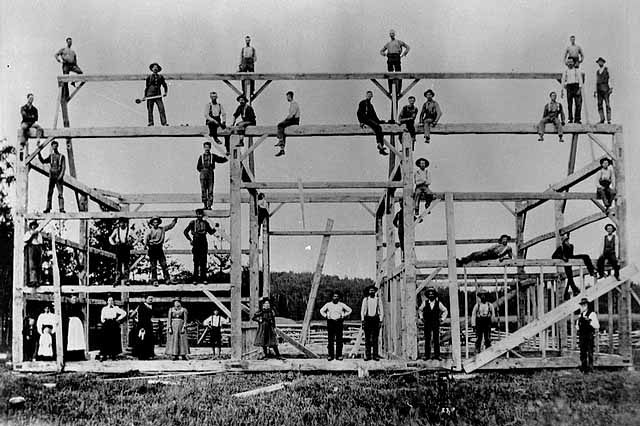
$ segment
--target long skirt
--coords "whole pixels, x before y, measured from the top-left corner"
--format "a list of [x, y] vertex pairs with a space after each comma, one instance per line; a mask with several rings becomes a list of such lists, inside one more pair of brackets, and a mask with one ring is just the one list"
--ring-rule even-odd
[[167, 335], [167, 341], [165, 353], [168, 355], [179, 356], [183, 356], [189, 354], [189, 349], [188, 344], [187, 337], [186, 333], [182, 333], [182, 329], [184, 325], [184, 320], [173, 318], [170, 325], [172, 333]]
[[254, 346], [258, 346], [262, 347], [269, 346], [277, 346], [277, 336], [274, 327], [267, 323], [263, 322], [258, 324], [258, 328], [254, 342]]
[[37, 353], [37, 358], [41, 360], [52, 360], [54, 356], [54, 348], [55, 342], [53, 339], [53, 335], [45, 333], [43, 333], [39, 338], [38, 348]]
[[70, 317], [69, 321], [67, 339], [67, 351], [85, 351], [86, 349], [84, 331], [83, 322], [77, 317]]
[[109, 356], [114, 358], [122, 352], [121, 345], [120, 324], [115, 319], [105, 320], [102, 326], [102, 344], [100, 354], [102, 356]]
[[155, 357], [154, 348], [154, 343], [153, 324], [150, 323], [145, 325], [139, 325], [135, 329], [135, 334], [132, 340], [134, 343], [134, 355], [140, 359], [147, 359]]

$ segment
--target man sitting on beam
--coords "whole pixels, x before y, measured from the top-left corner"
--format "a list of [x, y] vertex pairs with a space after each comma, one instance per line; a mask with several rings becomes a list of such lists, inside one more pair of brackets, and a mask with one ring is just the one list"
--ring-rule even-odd
[[[579, 259], [583, 261], [590, 275], [596, 277], [596, 272], [589, 255], [583, 254], [574, 254], [574, 246], [569, 242], [570, 234], [568, 233], [562, 237], [562, 241], [555, 251], [552, 255], [552, 259], [560, 259], [567, 263], [571, 259]], [[567, 282], [564, 294], [564, 299], [569, 300], [569, 288], [571, 288], [574, 297], [581, 292], [580, 291], [574, 282], [572, 266], [564, 266]]]
[[478, 262], [488, 260], [497, 260], [502, 261], [506, 259], [513, 259], [512, 248], [507, 244], [512, 240], [509, 235], [504, 234], [500, 236], [499, 243], [484, 250], [473, 252], [467, 256], [456, 260], [457, 266], [463, 266], [472, 262]]
[[383, 142], [384, 138], [380, 124], [383, 123], [378, 117], [375, 110], [371, 102], [373, 95], [373, 91], [367, 91], [365, 100], [360, 101], [357, 112], [357, 115], [361, 128], [367, 126], [372, 129], [375, 134], [378, 150], [381, 155], [388, 155]]

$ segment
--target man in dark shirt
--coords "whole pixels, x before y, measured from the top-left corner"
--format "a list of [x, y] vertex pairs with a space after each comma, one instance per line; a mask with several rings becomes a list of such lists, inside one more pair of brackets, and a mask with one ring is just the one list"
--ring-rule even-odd
[[[67, 36], [66, 40], [67, 46], [60, 49], [54, 56], [57, 62], [62, 63], [62, 70], [63, 74], [67, 75], [71, 72], [78, 74], [84, 74], [77, 64], [77, 55], [75, 51], [71, 49], [72, 43], [72, 38]], [[75, 87], [75, 82], [72, 82], [71, 85]], [[65, 83], [65, 88], [69, 89], [68, 88]]]
[[393, 224], [397, 229], [399, 243], [395, 246], [401, 248], [402, 259], [404, 260], [404, 226], [403, 211], [402, 200], [399, 203], [399, 209], [395, 216], [394, 215]]
[[614, 277], [618, 280], [620, 280], [620, 267], [617, 255], [619, 252], [619, 242], [615, 233], [616, 227], [612, 224], [605, 225], [605, 231], [608, 233], [604, 237], [601, 254], [597, 261], [597, 268], [598, 274], [601, 279], [605, 278], [605, 262], [608, 261], [612, 268], [614, 273]]
[[382, 129], [380, 125], [382, 122], [378, 117], [374, 108], [371, 102], [373, 95], [373, 91], [366, 91], [366, 98], [360, 102], [357, 112], [357, 115], [361, 128], [367, 126], [371, 128], [375, 134], [376, 138], [378, 151], [382, 155], [388, 155], [383, 143], [384, 135], [383, 137]]
[[205, 209], [211, 209], [213, 203], [214, 185], [214, 177], [215, 163], [224, 163], [228, 161], [227, 158], [211, 153], [211, 144], [208, 140], [203, 143], [204, 153], [199, 156], [197, 164], [197, 171], [199, 172], [200, 178], [202, 201]]
[[38, 118], [38, 112], [37, 108], [33, 105], [34, 95], [30, 92], [27, 96], [27, 103], [21, 107], [20, 111], [22, 118], [21, 127], [23, 134], [23, 139], [20, 141], [21, 145], [24, 145], [28, 139], [29, 135], [29, 129], [33, 127], [36, 129], [38, 139], [42, 136], [43, 129], [37, 124]]
[[197, 218], [191, 221], [184, 230], [185, 237], [190, 241], [192, 248], [194, 266], [193, 279], [194, 284], [200, 282], [207, 283], [207, 259], [208, 251], [207, 234], [214, 234], [215, 230], [211, 226], [204, 218], [204, 213], [203, 209], [197, 209], [196, 214]]
[[[144, 95], [145, 98], [154, 98], [152, 99], [147, 99], [148, 121], [148, 126], [154, 126], [153, 109], [153, 104], [157, 105], [158, 111], [160, 116], [161, 124], [164, 126], [168, 126], [162, 97], [168, 95], [168, 87], [163, 76], [159, 74], [162, 69], [160, 65], [154, 62], [155, 63], [150, 64], [149, 69], [153, 72], [146, 79], [146, 83]], [[161, 88], [164, 88], [164, 94], [162, 94]]]
[[39, 160], [44, 164], [50, 164], [49, 175], [49, 179], [46, 208], [43, 213], [50, 213], [52, 206], [52, 198], [54, 187], [57, 188], [59, 208], [61, 213], [65, 213], [64, 207], [63, 186], [64, 175], [66, 168], [65, 156], [58, 151], [58, 142], [54, 140], [51, 143], [51, 153], [47, 158], [43, 158], [40, 151], [38, 155]]
[[[582, 259], [588, 271], [591, 276], [595, 276], [595, 269], [589, 256], [585, 254], [574, 254], [574, 246], [569, 241], [571, 235], [567, 232], [562, 238], [561, 244], [556, 249], [552, 255], [552, 259], [560, 259], [566, 262], [571, 259]], [[572, 266], [565, 266], [564, 268], [567, 279], [567, 284], [565, 288], [564, 296], [565, 300], [569, 299], [569, 288], [571, 288], [574, 297], [581, 292], [580, 291], [574, 282]]]
[[539, 142], [544, 140], [544, 134], [546, 123], [553, 123], [556, 127], [559, 138], [559, 142], [563, 142], [563, 127], [565, 123], [565, 117], [562, 105], [556, 101], [557, 96], [556, 92], [549, 92], [550, 102], [545, 105], [542, 118], [538, 125]]
[[611, 119], [610, 96], [612, 90], [608, 68], [604, 65], [606, 62], [604, 58], [600, 57], [596, 61], [600, 68], [596, 72], [596, 90], [593, 96], [597, 98], [598, 111], [600, 118], [600, 123], [604, 123], [605, 119], [603, 104], [604, 103], [606, 107], [606, 115], [607, 123], [611, 125]]
[[[247, 99], [244, 95], [237, 96], [237, 101], [240, 103], [233, 114], [234, 119], [232, 125], [233, 128], [235, 126], [237, 132], [240, 136], [240, 140], [237, 146], [244, 146], [243, 141], [246, 127], [256, 125], [256, 118], [254, 110], [250, 104], [249, 106]], [[236, 121], [239, 117], [241, 121], [236, 124]]]
[[416, 139], [415, 120], [418, 114], [418, 110], [415, 106], [415, 100], [416, 100], [414, 96], [410, 96], [408, 99], [408, 105], [405, 105], [402, 109], [399, 116], [399, 120], [400, 124], [404, 124], [412, 139], [412, 142], [415, 144]]
[[434, 100], [435, 92], [431, 89], [429, 89], [423, 93], [427, 101], [423, 104], [418, 122], [424, 126], [424, 131], [425, 143], [430, 143], [430, 131], [431, 127], [436, 126], [442, 115], [442, 111], [437, 101]]

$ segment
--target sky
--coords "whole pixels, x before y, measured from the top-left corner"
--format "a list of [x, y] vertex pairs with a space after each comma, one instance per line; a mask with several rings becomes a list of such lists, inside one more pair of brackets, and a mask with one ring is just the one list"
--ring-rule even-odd
[[[632, 161], [640, 155], [637, 141], [640, 127], [632, 113], [639, 109], [637, 74], [639, 7], [635, 2], [578, 0], [560, 1], [401, 1], [394, 7], [383, 1], [334, 0], [138, 1], [59, 0], [55, 2], [26, 0], [0, 2], [0, 126], [0, 135], [14, 140], [26, 94], [33, 91], [43, 127], [52, 127], [60, 66], [52, 56], [72, 36], [79, 64], [86, 74], [147, 73], [149, 63], [158, 61], [166, 72], [235, 72], [244, 36], [250, 34], [258, 54], [257, 72], [373, 72], [386, 70], [385, 59], [378, 54], [392, 27], [412, 49], [403, 62], [403, 72], [560, 72], [569, 35], [575, 34], [586, 55], [587, 93], [593, 93], [596, 57], [605, 56], [613, 80], [613, 122], [623, 124], [625, 137], [630, 260], [640, 257], [637, 188], [640, 176]], [[418, 144], [414, 155], [430, 159], [434, 191], [541, 191], [565, 176], [570, 143], [559, 144], [553, 135], [540, 144], [535, 136], [433, 136], [431, 145]], [[195, 164], [203, 139], [73, 140], [79, 179], [92, 186], [124, 193], [169, 192], [200, 192]], [[384, 180], [388, 164], [375, 150], [373, 137], [289, 139], [286, 158], [275, 159], [268, 141], [256, 153], [256, 176], [260, 181]], [[538, 122], [549, 92], [560, 88], [555, 81], [436, 80], [420, 82], [412, 91], [421, 106], [425, 89], [432, 88], [444, 112], [441, 122]], [[381, 118], [389, 116], [389, 105], [368, 81], [308, 82], [276, 81], [254, 102], [259, 124], [275, 124], [287, 114], [284, 92], [293, 90], [301, 107], [303, 124], [356, 123], [355, 111], [366, 90], [374, 90], [374, 103]], [[88, 83], [69, 105], [72, 127], [146, 125], [145, 106], [132, 101], [143, 94], [144, 82]], [[216, 90], [229, 114], [235, 105], [235, 94], [221, 82], [170, 82], [170, 95], [164, 100], [170, 125], [201, 125], [209, 90]], [[356, 277], [375, 277], [375, 237], [331, 237], [324, 273]], [[501, 204], [456, 204], [457, 238], [491, 237], [514, 232], [514, 218]], [[272, 270], [314, 271], [322, 237], [272, 238]], [[314, 204], [305, 207], [307, 229], [323, 229], [328, 217], [335, 220], [334, 229], [373, 229], [373, 219], [360, 205]], [[528, 216], [525, 240], [553, 229], [553, 203], [546, 203]], [[597, 257], [603, 221], [575, 232], [572, 237], [577, 250]], [[416, 239], [445, 239], [444, 208], [441, 204], [416, 230]], [[284, 206], [272, 219], [271, 229], [302, 229], [299, 205]], [[45, 179], [33, 173], [30, 183], [30, 211], [44, 209]], [[565, 218], [567, 224], [597, 211], [591, 202], [570, 201]], [[602, 153], [581, 136], [576, 170]], [[418, 259], [444, 259], [445, 248], [417, 248]], [[228, 165], [216, 169], [216, 192], [228, 191]], [[182, 222], [169, 235], [171, 247], [186, 248]], [[550, 241], [529, 250], [529, 257], [550, 257], [554, 242]], [[585, 101], [591, 121], [598, 119], [594, 99], [588, 95]], [[591, 179], [574, 188], [578, 191], [595, 191], [595, 181]], [[460, 256], [479, 247], [458, 246]], [[188, 208], [164, 205], [146, 209]], [[67, 191], [67, 205], [73, 206], [71, 192]], [[248, 235], [244, 231], [243, 246], [248, 247]]]

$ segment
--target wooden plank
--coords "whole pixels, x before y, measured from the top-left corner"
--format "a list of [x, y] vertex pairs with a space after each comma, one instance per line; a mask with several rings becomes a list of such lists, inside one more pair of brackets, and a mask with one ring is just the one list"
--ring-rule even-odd
[[241, 155], [240, 160], [242, 162], [248, 158], [269, 136], [268, 133], [267, 135], [263, 135], [261, 136]]
[[56, 354], [56, 363], [58, 371], [62, 371], [64, 364], [64, 353], [63, 336], [64, 334], [62, 316], [61, 291], [60, 273], [57, 255], [55, 236], [55, 234], [51, 234], [52, 260], [53, 291], [54, 301], [54, 307], [57, 324], [55, 332]]
[[391, 99], [391, 95], [388, 90], [383, 87], [375, 78], [370, 79], [370, 80], [383, 94], [386, 98]]
[[585, 297], [591, 300], [613, 290], [639, 271], [635, 265], [629, 265], [621, 270], [621, 275], [622, 281], [618, 281], [613, 277], [609, 277], [603, 280], [599, 280], [597, 284], [587, 289], [581, 294], [566, 301], [543, 315], [532, 323], [528, 324], [509, 336], [497, 342], [494, 342], [491, 347], [482, 352], [464, 365], [464, 372], [470, 373], [503, 354], [509, 350], [518, 346], [541, 331], [558, 322], [564, 319], [572, 312], [578, 310], [581, 298]]
[[[73, 248], [78, 250], [85, 251], [87, 246], [67, 239], [60, 238], [56, 238], [57, 243], [65, 246]], [[89, 249], [90, 253], [111, 259], [116, 259], [115, 253], [92, 247]], [[42, 232], [41, 234], [44, 240], [51, 240], [51, 234]], [[146, 254], [146, 251], [143, 252]], [[191, 253], [191, 251], [188, 252]]]
[[25, 161], [28, 164], [38, 157], [38, 154], [42, 152], [55, 138], [53, 137], [48, 137], [50, 138], [46, 138], [44, 142], [39, 142], [37, 146], [32, 153], [28, 155]]
[[[15, 183], [13, 186], [15, 203], [12, 213], [14, 219], [13, 246], [12, 302], [11, 324], [12, 330], [12, 338], [11, 342], [12, 358], [14, 365], [22, 362], [24, 353], [23, 342], [23, 332], [25, 300], [23, 292], [27, 278], [25, 268], [25, 261], [24, 238], [26, 227], [25, 215], [28, 207], [28, 180], [27, 169], [24, 160], [26, 153], [23, 149], [19, 149], [14, 165]], [[21, 129], [18, 132], [18, 138], [21, 138]]]
[[[561, 228], [559, 233], [562, 235], [569, 233], [588, 225], [606, 218], [609, 216], [603, 212], [599, 212], [588, 216]], [[522, 244], [522, 248], [526, 249], [539, 243], [553, 238], [555, 237], [555, 232], [550, 232], [538, 236], [531, 239], [527, 241]]]
[[[463, 239], [456, 239], [455, 244], [458, 245], [489, 244], [496, 244], [500, 241], [494, 237], [489, 238], [485, 238]], [[427, 241], [422, 240], [418, 241], [414, 241], [416, 246], [439, 246], [448, 244], [446, 240], [433, 240]]]
[[[145, 219], [157, 216], [164, 218], [191, 218], [195, 217], [195, 210], [170, 210], [168, 211], [134, 211], [106, 212], [102, 211], [55, 213], [28, 213], [27, 218], [33, 220], [43, 220], [47, 219], [58, 220], [89, 220], [112, 219], [126, 218], [133, 219]], [[225, 218], [230, 216], [229, 210], [204, 210], [204, 217]]]
[[[192, 249], [164, 249], [165, 255], [192, 255]], [[230, 249], [208, 249], [208, 254], [214, 255], [223, 254], [230, 254]], [[132, 250], [131, 253], [133, 255], [147, 255], [148, 250]], [[245, 255], [251, 254], [249, 249], [242, 249], [242, 254]]]
[[363, 209], [365, 209], [371, 216], [375, 218], [376, 217], [376, 213], [368, 206], [364, 203], [359, 203]]
[[[564, 206], [561, 200], [554, 200], [554, 213], [556, 248], [562, 243], [562, 237], [561, 230], [564, 225]], [[562, 320], [556, 325], [558, 333], [558, 349], [560, 354], [562, 353], [563, 347], [567, 342], [567, 327], [566, 320]], [[560, 288], [560, 279], [556, 279], [556, 295], [555, 293], [557, 303], [561, 303], [562, 297], [562, 292]], [[558, 272], [559, 274], [563, 272], [563, 268], [558, 267]], [[569, 285], [568, 284], [565, 280], [565, 285]]]
[[[132, 293], [161, 292], [199, 292], [204, 290], [217, 291], [229, 291], [231, 287], [229, 283], [218, 283], [216, 284], [161, 284], [157, 286], [149, 285], [132, 285], [126, 286], [126, 291]], [[62, 293], [66, 294], [75, 293], [112, 293], [121, 289], [110, 285], [92, 285], [88, 286], [82, 285], [63, 285], [61, 289]], [[37, 288], [24, 288], [24, 293], [54, 293], [53, 286], [41, 286]]]
[[514, 216], [516, 216], [516, 213], [514, 209], [512, 208], [507, 204], [503, 201], [500, 201], [500, 205], [501, 203], [505, 209]]
[[285, 388], [294, 382], [283, 383], [285, 382], [281, 382], [276, 384], [258, 388], [243, 392], [236, 393], [232, 395], [232, 397], [239, 398], [248, 398], [256, 395], [260, 395], [265, 393], [269, 393], [285, 389]]
[[[573, 133], [572, 137], [569, 157], [567, 171], [567, 176], [569, 176], [575, 172], [575, 168], [577, 152], [578, 145], [579, 135]], [[566, 200], [562, 204], [562, 212], [564, 212], [566, 207]]]
[[80, 83], [69, 96], [67, 99], [67, 103], [70, 102], [77, 93], [86, 83], [86, 81], [84, 81]]
[[[242, 357], [243, 340], [242, 331], [241, 291], [242, 283], [242, 260], [241, 251], [242, 219], [240, 191], [240, 187], [242, 179], [242, 170], [239, 158], [240, 153], [238, 149], [234, 148], [231, 155], [230, 166], [230, 228], [231, 270], [230, 274], [231, 286], [231, 358], [239, 361]], [[237, 146], [236, 140], [232, 140], [232, 146]]]
[[362, 342], [364, 339], [364, 331], [362, 327], [361, 327], [358, 332], [356, 340], [350, 351], [348, 358], [355, 358], [358, 356]]
[[231, 317], [231, 312], [222, 302], [222, 301], [217, 298], [211, 291], [204, 289], [203, 292], [221, 311], [222, 312], [229, 318]]
[[371, 230], [333, 230], [329, 231], [325, 230], [312, 230], [300, 231], [274, 230], [270, 232], [270, 235], [275, 236], [344, 236], [375, 236], [375, 231]]
[[416, 289], [416, 295], [423, 291], [431, 282], [443, 268], [444, 267], [436, 267], [435, 270], [430, 273], [428, 277], [424, 279], [425, 280], [421, 282]]
[[601, 148], [609, 157], [615, 161], [617, 160], [617, 156], [610, 150], [608, 148], [602, 141], [592, 134], [587, 132], [587, 136]]
[[226, 85], [233, 91], [234, 91], [237, 96], [243, 95], [243, 92], [240, 90], [234, 85], [229, 81], [226, 79], [225, 79], [221, 81]]
[[[384, 188], [390, 188], [388, 187], [398, 188], [402, 188], [402, 182], [394, 181], [385, 182], [383, 181], [342, 181], [338, 182], [320, 181], [314, 181], [310, 182], [302, 182], [304, 189], [361, 189]], [[299, 189], [299, 182], [248, 182], [242, 184], [242, 188], [271, 189], [287, 189], [291, 190], [295, 189]]]
[[400, 99], [404, 97], [416, 84], [420, 82], [420, 79], [416, 78], [405, 88], [405, 90], [400, 93], [398, 97]]
[[255, 93], [251, 95], [250, 100], [253, 101], [272, 83], [272, 80], [271, 79], [267, 79], [262, 85], [262, 86], [258, 88], [258, 89]]
[[[300, 335], [300, 342], [302, 345], [306, 345], [308, 341], [308, 335], [310, 327], [310, 324], [314, 309], [323, 269], [330, 240], [330, 235], [325, 234], [323, 237], [316, 266], [312, 280], [306, 309], [302, 325], [302, 329]], [[325, 231], [331, 231], [335, 222], [331, 219], [327, 219]]]
[[457, 271], [456, 261], [455, 232], [455, 225], [453, 195], [448, 192], [445, 196], [445, 210], [447, 237], [447, 265], [450, 285], [449, 288], [449, 299], [451, 323], [451, 349], [454, 368], [458, 370], [462, 370], [462, 361], [460, 335], [460, 322], [458, 294]]
[[[579, 266], [584, 264], [580, 259], [571, 259], [567, 262], [557, 259], [512, 259], [510, 260], [505, 260], [501, 262], [497, 260], [493, 260], [477, 262], [472, 262], [466, 265], [467, 268], [476, 267], [498, 267], [537, 266], [545, 266], [549, 267], [564, 266]], [[418, 261], [415, 267], [423, 269], [441, 267], [447, 267], [447, 260], [429, 260], [427, 261]]]
[[321, 358], [308, 348], [297, 341], [276, 327], [276, 334], [281, 338], [287, 343], [291, 344], [292, 346], [311, 358]]
[[259, 289], [260, 280], [259, 279], [259, 254], [260, 256], [259, 247], [259, 223], [258, 219], [257, 192], [251, 194], [252, 200], [249, 207], [249, 244], [250, 248], [249, 255], [249, 278], [250, 300], [250, 306], [251, 312], [257, 312], [260, 298]]
[[269, 233], [270, 220], [271, 219], [267, 218], [263, 232], [262, 262], [262, 266], [263, 288], [262, 295], [268, 297], [270, 294], [270, 231]]
[[305, 200], [304, 189], [302, 181], [299, 177], [297, 183], [298, 194], [300, 206], [303, 229], [306, 229], [305, 215], [304, 206]]

